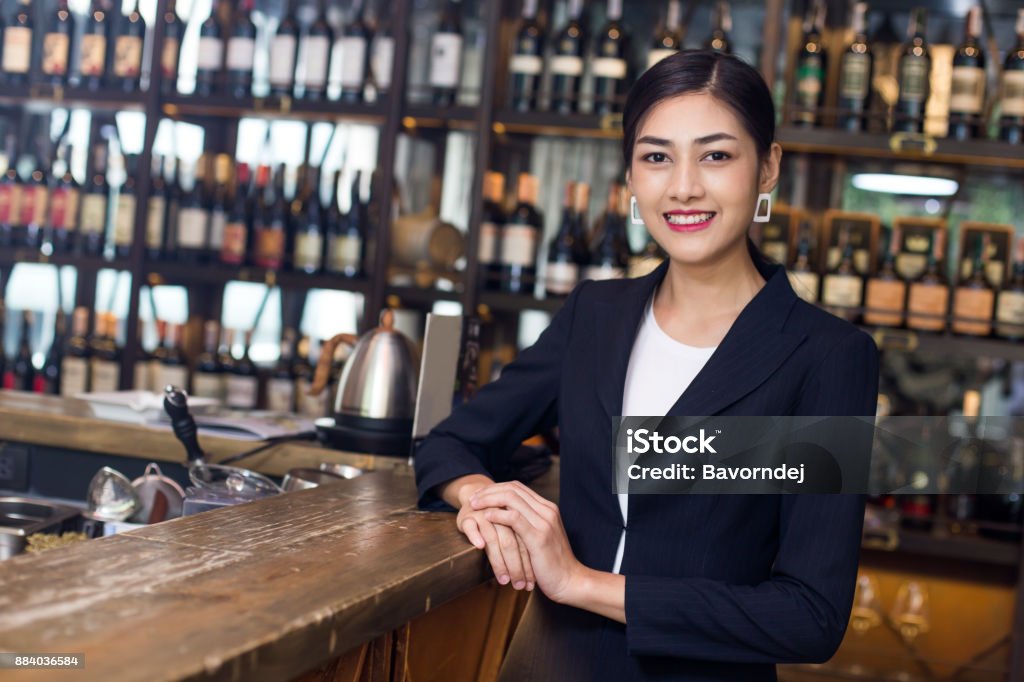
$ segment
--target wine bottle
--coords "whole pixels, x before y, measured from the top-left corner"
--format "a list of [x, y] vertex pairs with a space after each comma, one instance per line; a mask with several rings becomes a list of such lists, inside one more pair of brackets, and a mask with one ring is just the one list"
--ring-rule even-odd
[[164, 342], [165, 351], [161, 359], [160, 381], [154, 388], [161, 391], [168, 385], [178, 386], [187, 389], [189, 377], [187, 360], [182, 346], [184, 325], [172, 323], [168, 325], [168, 330]]
[[241, 0], [238, 10], [233, 19], [227, 45], [226, 64], [228, 92], [234, 97], [240, 99], [248, 97], [251, 93], [253, 68], [257, 31], [251, 15], [254, 0]]
[[313, 341], [308, 337], [303, 335], [298, 344], [296, 350], [296, 357], [293, 369], [295, 380], [295, 393], [298, 413], [310, 419], [317, 419], [328, 414], [332, 396], [330, 390], [325, 390], [315, 397], [308, 394], [314, 377], [314, 368], [310, 361], [310, 349]]
[[254, 266], [275, 270], [280, 269], [284, 262], [287, 210], [284, 188], [285, 165], [281, 164], [271, 184], [266, 186], [263, 196], [262, 205], [254, 221]]
[[300, 51], [301, 76], [299, 84], [302, 90], [296, 93], [309, 100], [318, 100], [323, 98], [326, 90], [331, 47], [333, 42], [333, 33], [327, 20], [324, 9], [323, 0], [318, 0], [316, 18], [300, 42]]
[[54, 335], [42, 367], [34, 376], [33, 391], [37, 393], [49, 395], [60, 395], [62, 358], [66, 340], [67, 328], [66, 315], [62, 309], [58, 309], [55, 316]]
[[542, 217], [536, 207], [538, 192], [538, 182], [536, 177], [522, 172], [518, 177], [517, 204], [502, 231], [502, 240], [500, 248], [502, 272], [502, 288], [505, 292], [532, 295], [535, 286], [536, 278], [536, 265], [538, 246], [543, 229]]
[[89, 367], [91, 352], [90, 344], [88, 338], [89, 312], [88, 308], [79, 306], [75, 308], [72, 314], [71, 336], [68, 341], [61, 363], [61, 383], [60, 394], [67, 397], [73, 397], [89, 391]]
[[621, 111], [621, 98], [628, 71], [627, 54], [628, 40], [621, 22], [623, 0], [607, 0], [607, 23], [598, 35], [594, 49], [594, 56], [591, 66], [594, 77], [594, 113], [601, 115]]
[[106, 76], [107, 35], [108, 19], [104, 0], [93, 0], [86, 21], [79, 49], [79, 68], [81, 85], [92, 91], [101, 89]]
[[574, 219], [572, 228], [574, 241], [574, 258], [581, 276], [590, 262], [590, 255], [589, 248], [590, 240], [588, 231], [590, 194], [590, 187], [588, 183], [578, 182], [574, 185], [573, 196], [573, 203]]
[[145, 241], [147, 259], [151, 261], [159, 260], [164, 256], [165, 240], [165, 221], [167, 208], [166, 191], [166, 181], [164, 177], [164, 158], [153, 153], [152, 159], [150, 195], [147, 201], [146, 236]]
[[136, 341], [136, 357], [133, 367], [132, 387], [134, 390], [151, 391], [160, 390], [159, 382], [159, 364], [156, 360], [157, 353], [162, 351], [160, 342], [165, 332], [163, 321], [156, 320], [157, 331], [157, 348], [152, 352], [145, 346], [146, 334], [146, 323], [141, 317], [138, 321]]
[[1011, 277], [1005, 279], [1001, 290], [998, 295], [995, 310], [996, 323], [995, 331], [998, 336], [1008, 339], [1017, 340], [1024, 338], [1024, 236], [1017, 241]]
[[536, 18], [537, 10], [537, 0], [524, 0], [520, 26], [518, 30], [509, 64], [511, 79], [511, 90], [510, 101], [512, 110], [524, 112], [536, 110], [538, 94], [543, 68], [544, 38], [543, 31]]
[[895, 262], [899, 251], [901, 236], [899, 229], [894, 229], [891, 234], [888, 247], [885, 251], [881, 265], [877, 273], [869, 279], [866, 285], [866, 300], [864, 318], [865, 324], [893, 327], [899, 327], [903, 325], [906, 301], [907, 285], [895, 268]]
[[187, 263], [199, 263], [204, 261], [207, 255], [209, 243], [209, 235], [210, 213], [206, 204], [204, 180], [207, 156], [200, 156], [192, 170], [185, 169], [179, 174], [182, 185], [182, 195], [178, 209], [176, 252], [178, 260]]
[[950, 465], [953, 470], [948, 476], [944, 498], [946, 517], [951, 523], [950, 529], [954, 534], [974, 529], [976, 495], [979, 471], [978, 466], [985, 446], [977, 431], [981, 402], [980, 392], [976, 390], [968, 390], [964, 392], [962, 409], [963, 423], [966, 433], [950, 455]]
[[230, 265], [241, 265], [245, 263], [248, 246], [250, 218], [248, 202], [249, 169], [247, 164], [239, 162], [236, 168], [235, 177], [235, 185], [225, 228], [224, 239], [219, 257], [221, 262]]
[[931, 331], [943, 331], [946, 327], [946, 319], [949, 301], [949, 288], [944, 270], [944, 243], [945, 233], [941, 230], [935, 230], [932, 237], [932, 245], [925, 270], [909, 284], [907, 303], [907, 328]]
[[116, 316], [112, 313], [96, 313], [96, 321], [95, 334], [91, 341], [90, 373], [91, 377], [91, 392], [112, 392], [119, 390], [121, 369], [120, 365], [121, 353], [116, 340], [118, 321]]
[[291, 0], [286, 3], [285, 12], [270, 43], [269, 62], [269, 81], [271, 93], [276, 96], [283, 96], [291, 94], [294, 88], [296, 61], [300, 31], [300, 27], [295, 14], [295, 8], [296, 0]]
[[840, 236], [841, 257], [837, 265], [826, 273], [822, 282], [822, 302], [826, 310], [837, 316], [855, 323], [859, 317], [863, 299], [863, 281], [855, 266], [854, 259], [854, 250], [850, 238], [849, 228], [844, 228]]
[[44, 80], [54, 85], [62, 85], [66, 82], [70, 60], [70, 51], [72, 38], [74, 34], [74, 18], [68, 7], [68, 0], [58, 0], [55, 11], [50, 16], [43, 39], [41, 66], [41, 70]]
[[164, 36], [160, 59], [161, 87], [162, 94], [170, 94], [177, 91], [178, 68], [181, 46], [185, 33], [185, 27], [176, 10], [176, 0], [168, 0], [162, 20], [164, 24]]
[[213, 320], [208, 320], [204, 323], [203, 350], [197, 359], [192, 377], [192, 394], [198, 397], [205, 397], [223, 401], [224, 397], [224, 378], [223, 371], [218, 354], [218, 343], [220, 330], [217, 322]]
[[552, 76], [550, 109], [561, 114], [569, 114], [578, 111], [580, 88], [583, 71], [583, 54], [585, 38], [580, 20], [583, 5], [581, 0], [569, 0], [567, 25], [555, 37], [553, 52], [549, 66]]
[[296, 341], [296, 331], [292, 329], [284, 329], [281, 338], [279, 358], [267, 381], [267, 409], [273, 412], [286, 413], [292, 413], [296, 411], [295, 395], [294, 353]]
[[431, 39], [431, 48], [428, 83], [432, 90], [433, 101], [436, 106], [453, 106], [456, 102], [461, 73], [463, 40], [461, 20], [461, 0], [446, 0], [446, 4], [437, 27]]
[[200, 26], [197, 60], [196, 85], [195, 95], [207, 97], [219, 91], [220, 87], [221, 72], [224, 66], [224, 41], [223, 32], [217, 14], [215, 2], [209, 15]]
[[98, 145], [94, 148], [93, 171], [89, 183], [82, 195], [80, 219], [80, 247], [83, 253], [93, 256], [102, 254], [104, 246], [109, 198], [109, 185], [106, 177], [107, 149], [105, 145]]
[[931, 69], [931, 57], [925, 36], [927, 15], [925, 9], [917, 8], [912, 13], [908, 33], [908, 39], [903, 48], [898, 67], [899, 91], [897, 102], [894, 108], [893, 130], [900, 132], [914, 132], [919, 133], [923, 131], [926, 106], [930, 91], [929, 81]]
[[46, 218], [49, 199], [49, 191], [43, 170], [37, 166], [30, 175], [28, 180], [21, 185], [21, 196], [19, 228], [16, 233], [16, 242], [30, 249], [34, 249], [40, 246]]
[[500, 249], [502, 231], [507, 219], [501, 206], [504, 195], [505, 175], [489, 170], [485, 175], [484, 179], [482, 220], [479, 233], [478, 256], [481, 280], [484, 289], [493, 291], [500, 289], [501, 280]]
[[716, 0], [712, 15], [712, 30], [711, 34], [704, 44], [705, 49], [726, 54], [732, 54], [732, 46], [729, 34], [732, 29], [731, 8], [727, 0]]
[[663, 59], [677, 53], [681, 47], [680, 25], [681, 13], [680, 0], [669, 0], [666, 18], [664, 22], [656, 33], [647, 57], [647, 68], [650, 68]]
[[332, 200], [331, 211], [334, 217], [331, 221], [331, 233], [329, 241], [327, 271], [349, 277], [358, 277], [363, 275], [363, 267], [364, 238], [363, 229], [366, 225], [363, 205], [360, 194], [361, 171], [357, 171], [350, 187], [350, 206], [348, 212], [341, 214], [337, 194], [340, 175], [340, 170], [335, 178], [334, 189], [335, 195]]
[[576, 218], [574, 204], [574, 182], [569, 181], [565, 188], [562, 216], [558, 230], [549, 244], [547, 260], [547, 271], [545, 281], [545, 289], [548, 296], [567, 296], [579, 281], [579, 270], [576, 261], [577, 246], [574, 235]]
[[823, 0], [814, 0], [804, 22], [802, 44], [796, 57], [794, 124], [805, 126], [814, 126], [820, 124], [819, 111], [823, 107], [827, 69], [827, 55], [822, 37], [825, 20], [826, 5]]
[[346, 24], [337, 39], [331, 58], [341, 63], [332, 64], [332, 72], [337, 73], [340, 87], [340, 99], [346, 102], [359, 102], [363, 100], [363, 90], [367, 74], [367, 59], [370, 35], [364, 16], [365, 0], [362, 1], [351, 23]]
[[1001, 140], [1017, 144], [1024, 143], [1024, 8], [1019, 8], [1016, 25], [1017, 45], [1006, 56], [1003, 67], [1002, 80], [1002, 96], [1000, 106], [1000, 131], [999, 136]]
[[32, 391], [35, 371], [32, 361], [31, 333], [34, 318], [32, 312], [23, 310], [22, 315], [19, 341], [16, 353], [6, 370], [4, 377], [3, 388], [10, 390], [27, 391]]
[[49, 221], [50, 236], [49, 240], [55, 253], [67, 253], [74, 250], [78, 245], [77, 222], [80, 199], [80, 189], [71, 172], [67, 158], [69, 154], [66, 148], [62, 147], [55, 162], [53, 176], [57, 179], [54, 187], [50, 194]]
[[820, 276], [811, 263], [811, 236], [812, 232], [810, 223], [805, 221], [801, 224], [800, 233], [796, 255], [793, 263], [787, 271], [788, 280], [794, 292], [801, 298], [810, 303], [816, 303], [818, 299], [820, 286]]
[[231, 158], [226, 154], [218, 154], [214, 159], [214, 187], [212, 192], [208, 197], [206, 204], [209, 216], [209, 223], [207, 251], [203, 259], [207, 262], [216, 262], [223, 250], [228, 221], [227, 186], [230, 180], [231, 170]]
[[986, 59], [984, 50], [979, 40], [982, 20], [981, 7], [973, 6], [969, 9], [966, 25], [964, 42], [959, 46], [953, 60], [952, 79], [947, 137], [963, 140], [979, 137], [982, 126], [981, 116], [985, 101]]
[[624, 278], [628, 267], [630, 254], [625, 220], [626, 216], [621, 205], [623, 195], [622, 186], [616, 182], [612, 182], [609, 186], [605, 212], [601, 224], [601, 232], [595, 240], [588, 265], [584, 271], [584, 278], [598, 280]]
[[166, 157], [164, 173], [166, 180], [165, 196], [166, 200], [166, 211], [164, 220], [166, 257], [169, 261], [175, 259], [175, 253], [178, 247], [177, 240], [177, 230], [181, 198], [180, 177], [180, 170], [181, 165], [175, 155], [171, 154]]
[[232, 364], [226, 379], [226, 403], [228, 407], [238, 409], [253, 409], [257, 407], [259, 391], [259, 378], [257, 369], [249, 354], [253, 332], [248, 330], [245, 335], [245, 342], [242, 357]]
[[[0, 160], [3, 164], [3, 171], [0, 175], [0, 246], [10, 248], [15, 243], [15, 224], [17, 223], [20, 211], [20, 182], [15, 165], [16, 159], [14, 153], [7, 153], [0, 156]], [[0, 358], [4, 355], [0, 349]]]
[[322, 205], [319, 194], [319, 169], [311, 168], [307, 174], [304, 192], [303, 213], [298, 216], [294, 237], [294, 246], [291, 265], [293, 269], [309, 274], [314, 274], [320, 271], [323, 265], [324, 235], [325, 222], [323, 218]]
[[4, 28], [2, 62], [2, 72], [5, 74], [7, 85], [27, 85], [31, 68], [32, 45], [34, 27], [31, 0], [20, 0], [17, 9]]
[[383, 17], [377, 24], [376, 29], [373, 34], [370, 51], [370, 60], [369, 73], [372, 81], [373, 99], [385, 95], [390, 91], [395, 49], [395, 39], [391, 30], [391, 23], [388, 17]]
[[115, 253], [118, 258], [128, 258], [131, 252], [133, 242], [137, 200], [136, 178], [138, 157], [134, 155], [125, 155], [124, 160], [126, 173], [124, 183], [120, 189], [117, 201], [114, 232], [114, 245]]
[[977, 238], [973, 266], [967, 276], [961, 279], [953, 294], [953, 313], [952, 328], [953, 332], [973, 336], [989, 336], [992, 330], [991, 322], [994, 310], [996, 292], [986, 274], [988, 256], [989, 234], [979, 234]]
[[866, 116], [870, 103], [873, 72], [873, 57], [866, 33], [867, 2], [858, 2], [854, 4], [851, 22], [854, 39], [842, 55], [840, 67], [839, 96], [839, 127], [850, 132], [862, 131], [866, 129]]
[[143, 48], [143, 43], [146, 31], [145, 21], [139, 11], [138, 0], [135, 0], [130, 13], [123, 17], [115, 40], [113, 70], [113, 86], [125, 92], [133, 92], [138, 90], [141, 71]]

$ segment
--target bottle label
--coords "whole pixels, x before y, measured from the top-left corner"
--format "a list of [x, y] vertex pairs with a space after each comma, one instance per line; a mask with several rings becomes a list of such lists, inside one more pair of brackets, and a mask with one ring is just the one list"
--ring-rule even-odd
[[44, 74], [54, 76], [62, 76], [67, 74], [70, 40], [68, 34], [54, 33], [49, 33], [44, 36], [41, 69]]
[[945, 317], [947, 310], [949, 294], [949, 288], [943, 285], [933, 285], [911, 284], [908, 299], [908, 306], [907, 327], [926, 330], [939, 331], [943, 330], [946, 324]]
[[607, 57], [598, 57], [593, 60], [592, 65], [593, 73], [595, 77], [620, 80], [626, 78], [627, 66], [625, 60], [619, 58]]
[[311, 36], [306, 39], [305, 86], [313, 88], [322, 88], [326, 84], [328, 73], [328, 64], [330, 45], [327, 36]]
[[[985, 260], [985, 276], [994, 288], [998, 289], [1002, 284], [1004, 273], [1004, 263], [1000, 260]], [[961, 279], [967, 279], [974, 272], [973, 259], [966, 258], [961, 260]]]
[[[855, 270], [861, 274], [865, 274], [869, 271], [870, 254], [868, 250], [864, 248], [853, 249], [853, 262]], [[842, 252], [838, 246], [833, 246], [828, 249], [826, 264], [827, 269], [834, 269], [839, 263], [842, 257]]]
[[82, 198], [81, 223], [81, 232], [89, 234], [103, 234], [105, 230], [105, 221], [107, 205], [107, 198], [105, 195], [87, 194]]
[[342, 271], [353, 268], [358, 268], [360, 263], [362, 240], [356, 235], [342, 235], [332, 239], [329, 255], [329, 266], [332, 271]]
[[20, 26], [7, 27], [4, 32], [2, 65], [4, 71], [8, 73], [27, 74], [30, 68], [32, 29]]
[[61, 366], [61, 382], [60, 395], [67, 397], [72, 397], [88, 391], [88, 361], [84, 358], [67, 356], [62, 359]]
[[54, 228], [72, 231], [77, 227], [77, 215], [79, 196], [78, 190], [70, 187], [60, 187], [54, 189], [51, 195], [50, 206], [50, 223]]
[[291, 413], [295, 411], [294, 400], [295, 383], [291, 379], [281, 378], [273, 378], [268, 381], [267, 392], [267, 409], [274, 412]]
[[598, 266], [590, 266], [586, 268], [584, 278], [594, 280], [602, 280], [619, 279], [624, 278], [626, 274], [623, 268], [606, 263]]
[[134, 226], [135, 220], [136, 196], [123, 194], [119, 196], [117, 206], [117, 215], [115, 225], [114, 243], [118, 246], [130, 246], [133, 241]]
[[182, 248], [197, 249], [202, 249], [206, 247], [208, 213], [202, 208], [180, 208], [178, 218], [178, 246]]
[[83, 76], [99, 76], [103, 75], [105, 67], [106, 45], [106, 38], [104, 35], [90, 34], [85, 34], [82, 38], [80, 52], [81, 56], [80, 67], [80, 71]]
[[500, 237], [500, 228], [495, 224], [491, 222], [483, 222], [480, 227], [479, 238], [478, 259], [481, 265], [488, 265], [497, 262], [498, 255], [497, 250]]
[[552, 73], [557, 75], [572, 76], [578, 77], [582, 75], [583, 69], [583, 61], [581, 57], [573, 55], [552, 55], [550, 62], [550, 68]]
[[164, 233], [164, 222], [166, 202], [163, 196], [156, 195], [149, 198], [147, 209], [146, 244], [147, 248], [154, 250], [162, 249]]
[[322, 235], [318, 232], [304, 232], [297, 235], [295, 241], [294, 263], [297, 268], [304, 269], [319, 269], [321, 262], [323, 242]]
[[91, 392], [110, 392], [119, 390], [120, 376], [120, 367], [118, 363], [108, 361], [97, 358], [93, 358], [91, 362]]
[[223, 210], [214, 210], [210, 215], [209, 243], [207, 247], [214, 251], [218, 251], [222, 250], [226, 231], [227, 215]]
[[991, 319], [994, 311], [995, 293], [990, 289], [976, 289], [958, 288], [955, 293], [954, 298], [952, 327], [954, 331], [967, 334], [988, 335], [991, 331]]
[[543, 62], [540, 56], [528, 54], [514, 54], [510, 60], [510, 71], [515, 74], [534, 75], [541, 75], [543, 68]]
[[779, 263], [785, 263], [789, 261], [788, 254], [788, 246], [786, 242], [782, 241], [763, 241], [760, 247], [762, 253]]
[[438, 33], [433, 36], [431, 47], [431, 52], [429, 76], [429, 85], [434, 87], [451, 88], [457, 87], [460, 77], [462, 45], [462, 36], [454, 33]]
[[1003, 87], [1003, 96], [1001, 104], [1001, 116], [1013, 116], [1024, 117], [1024, 70], [1018, 70], [1014, 71], [1006, 70], [1003, 73], [1002, 83]]
[[332, 392], [330, 386], [326, 387], [318, 396], [311, 396], [307, 394], [312, 383], [307, 379], [297, 379], [295, 383], [297, 396], [297, 406], [299, 413], [306, 417], [315, 419], [327, 415], [329, 411], [330, 397]]
[[0, 225], [11, 225], [19, 217], [21, 196], [21, 186], [14, 184], [0, 183]]
[[271, 46], [270, 53], [272, 57], [269, 64], [269, 81], [271, 85], [282, 87], [290, 87], [294, 81], [295, 58], [296, 52], [296, 36], [285, 34], [274, 36]]
[[649, 51], [647, 58], [647, 69], [649, 69], [664, 59], [677, 53], [677, 50], [665, 48], [654, 48]]
[[131, 78], [139, 76], [141, 69], [141, 63], [143, 42], [141, 37], [135, 36], [119, 36], [115, 41], [114, 72], [116, 76], [124, 78]]
[[223, 51], [223, 43], [219, 38], [206, 36], [208, 37], [200, 37], [199, 42], [197, 60], [197, 68], [200, 70], [218, 70], [222, 67]]
[[22, 224], [41, 226], [45, 223], [49, 191], [47, 187], [41, 186], [27, 186], [22, 188], [21, 220]]
[[950, 102], [950, 111], [955, 113], [974, 114], [979, 114], [982, 110], [984, 102], [985, 78], [985, 73], [983, 69], [975, 67], [954, 66], [953, 69]]
[[535, 262], [538, 234], [538, 230], [532, 225], [510, 224], [504, 227], [500, 252], [501, 262], [506, 265], [516, 265], [526, 267], [533, 266]]
[[387, 36], [380, 36], [373, 39], [371, 59], [371, 67], [375, 83], [380, 90], [386, 90], [390, 85], [393, 66], [395, 45], [393, 37]]
[[233, 37], [228, 42], [227, 57], [226, 61], [228, 70], [248, 72], [252, 72], [255, 50], [255, 43], [252, 38], [244, 37]]
[[272, 268], [280, 267], [283, 256], [285, 244], [285, 233], [283, 229], [273, 229], [268, 226], [257, 230], [255, 250], [255, 259], [257, 266]]
[[258, 381], [256, 377], [232, 375], [228, 375], [226, 382], [226, 402], [229, 407], [240, 408], [252, 408], [256, 407], [258, 392]]
[[865, 322], [869, 324], [887, 326], [900, 326], [903, 321], [903, 311], [906, 289], [906, 284], [902, 281], [896, 281], [872, 279], [867, 283], [866, 292], [866, 309], [864, 315]]
[[928, 89], [929, 67], [929, 58], [911, 55], [903, 57], [900, 68], [900, 90], [899, 99], [904, 102], [920, 104], [926, 100]]
[[193, 375], [193, 395], [221, 400], [223, 399], [224, 386], [223, 375], [215, 373], [197, 372]]
[[846, 53], [843, 57], [841, 68], [841, 76], [839, 88], [839, 94], [840, 98], [849, 100], [862, 101], [867, 99], [869, 92], [870, 84], [869, 79], [871, 63], [871, 58], [868, 54]]
[[17, 222], [18, 225], [28, 225], [32, 223], [36, 212], [36, 198], [41, 187], [30, 185], [22, 185], [20, 195], [20, 209]]
[[579, 271], [578, 267], [575, 263], [559, 262], [547, 263], [547, 269], [545, 281], [545, 288], [549, 293], [557, 295], [568, 295], [579, 281]]
[[862, 298], [862, 282], [859, 277], [852, 275], [833, 275], [825, 275], [822, 291], [822, 302], [826, 305], [849, 307], [857, 307], [861, 305]]
[[241, 264], [245, 256], [247, 238], [248, 232], [245, 222], [228, 222], [225, 227], [223, 244], [221, 250], [221, 260], [226, 263], [231, 264]]
[[137, 361], [134, 366], [133, 371], [133, 389], [138, 390], [149, 391], [153, 390], [155, 383], [152, 381], [151, 362], [143, 361]]
[[788, 278], [792, 288], [797, 295], [804, 300], [811, 303], [816, 303], [818, 298], [819, 288], [819, 277], [817, 273], [804, 271], [787, 271]]
[[[1024, 292], [1014, 291], [1003, 291], [999, 293], [996, 309], [996, 318], [998, 321], [1015, 325], [1024, 325]], [[1010, 333], [1018, 336], [1024, 333], [1024, 329], [1018, 329]]]
[[161, 54], [161, 73], [164, 78], [172, 78], [176, 76], [179, 56], [180, 42], [177, 38], [169, 37], [165, 37], [163, 48]]
[[335, 47], [341, 54], [341, 64], [340, 81], [342, 86], [347, 89], [358, 89], [362, 87], [365, 78], [367, 43], [365, 38], [357, 36], [344, 36], [339, 39]]
[[817, 107], [819, 96], [823, 88], [824, 70], [821, 58], [817, 55], [810, 55], [802, 58], [797, 69], [797, 83], [796, 87], [798, 104], [805, 107]]
[[904, 279], [909, 280], [915, 279], [922, 274], [927, 266], [927, 255], [918, 253], [900, 253], [896, 256], [895, 263], [895, 269]]
[[164, 387], [170, 385], [185, 389], [188, 385], [188, 372], [187, 367], [182, 366], [164, 365], [160, 365], [157, 374], [158, 380], [152, 388], [162, 391]]

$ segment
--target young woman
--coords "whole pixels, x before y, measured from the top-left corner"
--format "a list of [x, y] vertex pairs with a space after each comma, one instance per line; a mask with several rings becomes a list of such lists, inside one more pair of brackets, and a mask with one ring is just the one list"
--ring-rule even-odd
[[[625, 104], [623, 149], [635, 220], [642, 220], [670, 258], [649, 276], [631, 280], [588, 281], [578, 286], [535, 344], [432, 432], [415, 455], [421, 508], [435, 508], [443, 501], [458, 509], [457, 526], [476, 547], [484, 550], [499, 582], [534, 591], [504, 662], [502, 680], [775, 680], [775, 663], [826, 661], [844, 636], [855, 586], [864, 497], [844, 495], [612, 495], [612, 427], [617, 415], [875, 415], [878, 377], [877, 348], [868, 334], [795, 296], [782, 266], [766, 261], [746, 235], [752, 220], [764, 220], [779, 173], [781, 149], [774, 141], [774, 111], [770, 93], [758, 72], [737, 58], [707, 51], [684, 51], [660, 62], [638, 80]], [[507, 457], [524, 438], [557, 422], [561, 434], [559, 505], [516, 482], [501, 482]]]

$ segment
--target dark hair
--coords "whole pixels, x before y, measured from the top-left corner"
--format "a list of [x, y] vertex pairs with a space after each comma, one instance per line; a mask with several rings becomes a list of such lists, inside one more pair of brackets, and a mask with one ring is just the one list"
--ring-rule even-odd
[[706, 93], [730, 107], [736, 114], [744, 127], [754, 140], [759, 159], [766, 157], [774, 140], [775, 114], [771, 93], [763, 78], [756, 69], [737, 57], [708, 50], [682, 50], [676, 54], [661, 60], [642, 75], [633, 86], [626, 100], [623, 117], [623, 151], [625, 167], [630, 168], [636, 138], [645, 116], [658, 103], [668, 98], [693, 93]]

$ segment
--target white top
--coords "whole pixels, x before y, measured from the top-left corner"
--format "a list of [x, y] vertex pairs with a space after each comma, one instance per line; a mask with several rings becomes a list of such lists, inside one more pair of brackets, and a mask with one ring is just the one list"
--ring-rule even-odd
[[[698, 347], [686, 345], [673, 339], [658, 326], [653, 311], [653, 296], [646, 306], [646, 311], [632, 349], [625, 382], [622, 410], [622, 416], [663, 416], [674, 405], [714, 352], [717, 347]], [[618, 574], [624, 551], [628, 502], [628, 493], [618, 493], [623, 520], [623, 530], [620, 536], [613, 572]]]

